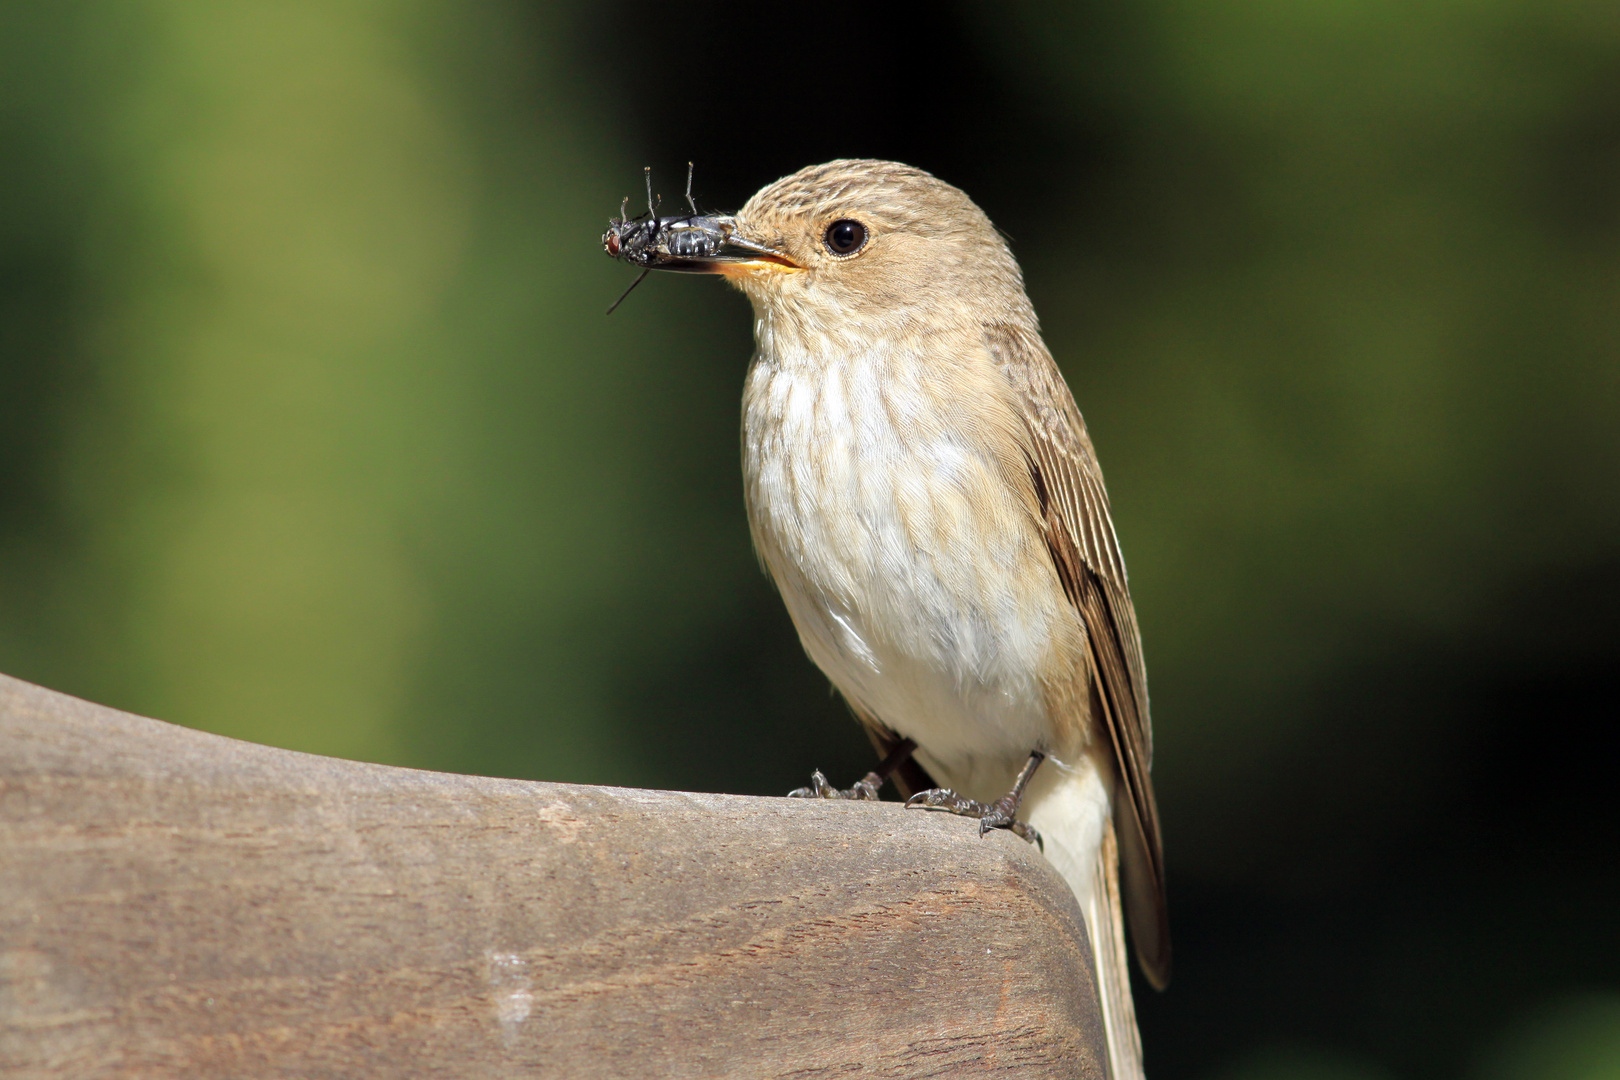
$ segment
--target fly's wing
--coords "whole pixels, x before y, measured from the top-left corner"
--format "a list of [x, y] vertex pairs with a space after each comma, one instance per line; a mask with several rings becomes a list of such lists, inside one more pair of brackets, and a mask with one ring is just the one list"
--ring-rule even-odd
[[1093, 696], [1114, 749], [1120, 794], [1115, 811], [1126, 916], [1137, 958], [1149, 982], [1160, 989], [1169, 981], [1171, 958], [1160, 829], [1150, 777], [1152, 745], [1145, 670], [1137, 624], [1098, 462], [1079, 410], [1052, 357], [1037, 334], [1022, 327], [998, 324], [986, 327], [986, 344], [1013, 390], [1022, 413], [1028, 437], [1024, 450], [1041, 512], [1047, 544], [1066, 593], [1083, 618], [1096, 679]]

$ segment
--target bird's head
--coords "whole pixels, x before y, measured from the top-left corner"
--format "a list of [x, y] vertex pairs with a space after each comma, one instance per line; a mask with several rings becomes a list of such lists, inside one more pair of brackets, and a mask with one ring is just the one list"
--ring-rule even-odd
[[986, 215], [961, 190], [911, 166], [879, 160], [838, 160], [802, 170], [760, 189], [736, 214], [661, 219], [657, 228], [644, 227], [642, 247], [634, 251], [628, 234], [605, 237], [609, 252], [648, 268], [722, 274], [748, 296], [760, 318], [827, 329], [916, 320], [982, 322], [990, 310], [999, 318], [1033, 322], [1017, 263]]

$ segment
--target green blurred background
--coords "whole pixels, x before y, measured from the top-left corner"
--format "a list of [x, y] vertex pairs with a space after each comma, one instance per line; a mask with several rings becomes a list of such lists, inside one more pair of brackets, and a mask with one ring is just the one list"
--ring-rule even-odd
[[739, 391], [750, 347], [746, 302], [716, 281], [656, 277], [604, 319], [631, 272], [600, 255], [600, 229], [649, 164], [669, 195], [694, 159], [700, 205], [728, 210], [777, 175], [835, 156], [892, 156], [967, 188], [1007, 233], [1102, 454], [1147, 642], [1178, 956], [1168, 993], [1139, 992], [1148, 1064], [1156, 1079], [1620, 1078], [1620, 736], [1620, 6], [1596, 0], [1161, 0], [829, 6], [408, 0], [52, 2], [0, 4], [0, 670], [111, 705], [255, 741], [394, 764], [570, 781], [780, 794], [819, 765], [847, 781], [868, 766], [865, 742], [807, 661], [749, 549], [736, 460]]

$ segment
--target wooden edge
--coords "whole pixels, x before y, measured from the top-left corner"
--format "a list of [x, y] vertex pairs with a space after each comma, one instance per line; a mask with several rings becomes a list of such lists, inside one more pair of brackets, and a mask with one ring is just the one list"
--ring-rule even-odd
[[899, 807], [577, 786], [442, 774], [344, 761], [254, 745], [118, 712], [0, 676], [0, 1072], [9, 1077], [530, 1076], [560, 1077], [1105, 1076], [1102, 1031], [1083, 924], [1072, 894], [1033, 848], [1004, 833], [979, 839], [973, 822]]

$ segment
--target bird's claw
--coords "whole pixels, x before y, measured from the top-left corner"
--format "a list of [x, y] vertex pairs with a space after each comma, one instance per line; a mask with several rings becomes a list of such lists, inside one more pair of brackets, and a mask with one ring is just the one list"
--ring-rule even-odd
[[987, 805], [960, 795], [952, 789], [944, 788], [936, 788], [917, 793], [909, 798], [906, 803], [907, 808], [919, 806], [928, 809], [939, 809], [962, 816], [982, 818], [990, 809]]
[[875, 801], [879, 799], [878, 791], [881, 781], [873, 774], [869, 774], [849, 789], [841, 790], [833, 787], [821, 771], [817, 769], [813, 774], [810, 786], [799, 788], [790, 792], [788, 797], [793, 798]]
[[1039, 832], [1032, 826], [1016, 818], [1016, 802], [1010, 794], [988, 805], [961, 795], [950, 789], [939, 788], [920, 792], [907, 800], [906, 806], [941, 810], [960, 816], [978, 819], [980, 836], [984, 835], [993, 829], [1005, 829], [1045, 850]]
[[788, 798], [813, 798], [834, 799], [839, 797], [840, 793], [834, 788], [820, 770], [814, 770], [810, 786], [795, 789], [788, 794]]

